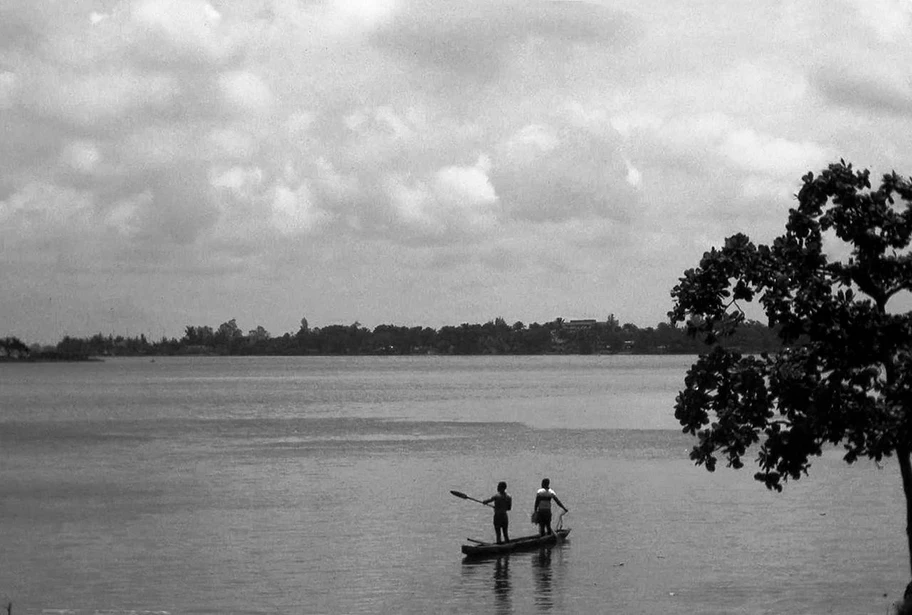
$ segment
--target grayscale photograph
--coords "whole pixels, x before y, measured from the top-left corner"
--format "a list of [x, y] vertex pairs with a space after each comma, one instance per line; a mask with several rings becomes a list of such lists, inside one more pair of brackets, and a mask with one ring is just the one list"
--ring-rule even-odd
[[0, 0], [0, 615], [331, 615], [343, 614], [912, 615], [912, 0]]

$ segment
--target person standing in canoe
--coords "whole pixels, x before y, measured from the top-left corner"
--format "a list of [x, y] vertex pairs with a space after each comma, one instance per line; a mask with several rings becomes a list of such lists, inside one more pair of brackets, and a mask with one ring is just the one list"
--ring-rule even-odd
[[502, 481], [497, 484], [497, 493], [493, 496], [483, 501], [483, 505], [493, 503], [494, 513], [493, 520], [496, 536], [497, 545], [505, 542], [509, 542], [508, 529], [509, 521], [508, 516], [508, 512], [512, 507], [512, 497], [506, 493], [507, 483]]
[[541, 536], [554, 534], [551, 527], [552, 511], [552, 500], [566, 512], [569, 512], [557, 496], [554, 491], [550, 489], [550, 479], [544, 478], [541, 483], [541, 487], [537, 492], [532, 517], [539, 526], [540, 537]]

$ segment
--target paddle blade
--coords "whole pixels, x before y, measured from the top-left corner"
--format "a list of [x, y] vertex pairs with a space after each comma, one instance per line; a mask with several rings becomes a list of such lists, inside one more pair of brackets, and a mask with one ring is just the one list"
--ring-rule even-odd
[[451, 490], [450, 493], [455, 496], [462, 499], [469, 499], [469, 496], [461, 492], [453, 490]]

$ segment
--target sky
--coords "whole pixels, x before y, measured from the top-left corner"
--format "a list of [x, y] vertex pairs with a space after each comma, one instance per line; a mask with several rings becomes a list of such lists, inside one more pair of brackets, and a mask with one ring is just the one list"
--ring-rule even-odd
[[666, 320], [672, 286], [708, 249], [739, 231], [764, 244], [781, 234], [802, 177], [842, 158], [873, 173], [912, 174], [912, 2], [905, 0], [686, 1], [308, 0], [2, 0], [0, 18], [0, 336], [15, 335], [27, 342], [55, 343], [64, 335], [181, 336], [187, 324], [216, 326], [233, 318], [244, 332], [262, 325], [274, 335], [297, 331], [304, 316], [312, 327], [340, 324], [427, 326], [585, 318], [653, 326]]

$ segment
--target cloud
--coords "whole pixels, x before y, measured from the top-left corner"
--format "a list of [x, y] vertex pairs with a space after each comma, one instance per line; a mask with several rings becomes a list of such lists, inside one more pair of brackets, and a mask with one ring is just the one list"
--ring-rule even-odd
[[720, 146], [721, 152], [732, 162], [742, 170], [750, 172], [763, 172], [781, 176], [788, 176], [795, 173], [797, 169], [816, 168], [824, 164], [828, 157], [825, 149], [810, 141], [796, 142], [781, 138], [758, 134], [754, 129], [739, 129], [728, 132]]
[[130, 240], [135, 239], [142, 231], [142, 212], [147, 210], [153, 205], [153, 196], [148, 192], [143, 192], [115, 201], [105, 214], [104, 221], [107, 226], [114, 229], [117, 234]]
[[206, 136], [204, 148], [210, 157], [219, 161], [225, 161], [246, 160], [254, 156], [258, 149], [257, 140], [249, 132], [238, 126], [220, 126], [210, 130]]
[[627, 183], [634, 187], [638, 187], [642, 182], [642, 173], [628, 161], [624, 161], [627, 167], [627, 173], [626, 177]]
[[277, 183], [274, 189], [272, 205], [273, 222], [282, 234], [292, 234], [312, 231], [329, 221], [330, 215], [314, 204], [308, 186], [302, 184], [293, 189], [282, 183]]
[[54, 119], [60, 119], [81, 127], [96, 126], [109, 130], [111, 121], [117, 124], [136, 114], [165, 106], [175, 98], [180, 91], [176, 79], [166, 75], [142, 74], [126, 67], [120, 69], [84, 74], [68, 75], [53, 69], [29, 79], [30, 88], [24, 96], [23, 104], [29, 109]]
[[906, 38], [912, 21], [912, 7], [907, 0], [851, 0], [849, 4], [853, 6], [864, 24], [882, 41], [888, 43], [893, 43]]
[[94, 204], [91, 195], [83, 191], [58, 186], [48, 183], [33, 182], [22, 187], [0, 203], [0, 221], [2, 221], [4, 235], [10, 240], [10, 247], [15, 251], [18, 244], [27, 244], [33, 240], [41, 243], [63, 237], [72, 237], [91, 229]]
[[260, 112], [268, 110], [272, 102], [273, 97], [269, 87], [260, 77], [250, 71], [233, 71], [219, 75], [219, 85], [223, 96], [229, 108], [240, 114], [252, 112]]
[[167, 65], [189, 62], [194, 63], [220, 63], [231, 58], [244, 41], [240, 28], [224, 22], [221, 13], [205, 0], [138, 0], [131, 6], [130, 23], [136, 30], [134, 51], [145, 59]]
[[628, 169], [619, 135], [609, 128], [597, 133], [567, 125], [555, 126], [541, 124], [523, 127], [503, 141], [495, 158], [496, 164], [492, 172], [492, 182], [501, 198], [505, 215], [520, 220], [553, 221], [585, 217], [607, 218], [620, 222], [629, 221], [638, 199], [627, 181]]
[[631, 20], [622, 14], [597, 5], [581, 2], [553, 2], [537, 0], [494, 3], [475, 0], [457, 5], [440, 0], [403, 2], [394, 19], [377, 31], [373, 38], [377, 45], [409, 59], [413, 58], [453, 77], [469, 77], [490, 80], [500, 74], [508, 61], [511, 47], [533, 40], [556, 46], [579, 43], [626, 44], [632, 40], [635, 29]]
[[443, 167], [435, 173], [435, 187], [439, 199], [450, 203], [456, 207], [473, 207], [490, 205], [497, 201], [497, 196], [488, 176], [491, 165], [490, 157], [482, 154], [474, 166], [465, 167], [455, 166]]
[[264, 180], [263, 170], [258, 167], [245, 167], [236, 166], [225, 169], [213, 169], [210, 173], [210, 182], [213, 187], [227, 189], [235, 196], [243, 198], [251, 198], [259, 192]]
[[521, 158], [527, 156], [532, 158], [552, 151], [561, 143], [554, 131], [550, 126], [538, 124], [530, 124], [522, 128], [509, 138], [504, 147], [510, 156]]
[[812, 76], [814, 84], [825, 98], [839, 105], [858, 110], [900, 115], [912, 115], [912, 86], [905, 66], [892, 70], [884, 67], [868, 66], [858, 69], [829, 65], [817, 69]]
[[336, 26], [341, 31], [350, 30], [353, 26], [361, 30], [369, 31], [389, 22], [395, 12], [397, 3], [393, 0], [333, 0], [328, 3], [329, 23]]
[[76, 172], [82, 174], [90, 175], [97, 171], [102, 161], [102, 155], [96, 143], [85, 140], [76, 140], [67, 145], [62, 154], [62, 161], [64, 165]]
[[[709, 245], [738, 230], [769, 237], [780, 228], [801, 176], [839, 156], [879, 171], [912, 159], [912, 148], [903, 137], [912, 126], [912, 90], [903, 63], [912, 45], [901, 35], [909, 17], [903, 5], [880, 0], [878, 6], [852, 1], [679, 6], [652, 0], [611, 8], [595, 2], [368, 0], [125, 0], [121, 2], [6, 0], [0, 12], [0, 250], [30, 255], [15, 271], [45, 292], [80, 296], [86, 306], [97, 306], [97, 284], [157, 306], [161, 298], [149, 296], [149, 279], [200, 298], [192, 307], [160, 308], [171, 326], [205, 303], [195, 322], [225, 321], [231, 314], [209, 318], [230, 301], [255, 313], [264, 295], [272, 299], [271, 315], [312, 301], [328, 320], [349, 309], [352, 318], [468, 320], [477, 308], [489, 319], [495, 295], [503, 315], [529, 321], [534, 305], [553, 318], [564, 308], [603, 305], [623, 318], [661, 319], [667, 309], [667, 288]], [[477, 296], [428, 297], [416, 288], [486, 289]], [[54, 274], [66, 267], [84, 271], [85, 289]], [[31, 296], [34, 290], [14, 281], [6, 295]], [[288, 323], [262, 323], [280, 332]], [[1, 297], [0, 312], [13, 313]]]
[[400, 220], [414, 231], [424, 234], [433, 235], [442, 235], [445, 229], [443, 221], [437, 219], [433, 210], [435, 205], [432, 190], [423, 182], [409, 182], [405, 177], [397, 175], [390, 175], [383, 184], [394, 211]]
[[412, 180], [401, 175], [393, 174], [387, 177], [384, 183], [392, 207], [397, 217], [415, 234], [441, 239], [448, 231], [450, 241], [460, 237], [466, 239], [466, 233], [485, 233], [497, 224], [496, 211], [492, 208], [499, 200], [488, 176], [491, 162], [489, 157], [482, 154], [473, 166], [450, 165], [440, 168], [426, 179]]
[[206, 168], [199, 164], [190, 164], [180, 167], [168, 167], [150, 175], [146, 182], [153, 199], [144, 213], [146, 218], [144, 226], [145, 239], [158, 245], [171, 243], [180, 244], [192, 244], [205, 231], [215, 225], [218, 219], [219, 211], [213, 193], [208, 189]]
[[21, 49], [32, 51], [41, 44], [43, 37], [40, 27], [41, 9], [21, 0], [11, 0], [0, 8], [0, 50]]
[[0, 71], [0, 111], [10, 109], [18, 96], [19, 84], [19, 77], [14, 73], [10, 71]]

